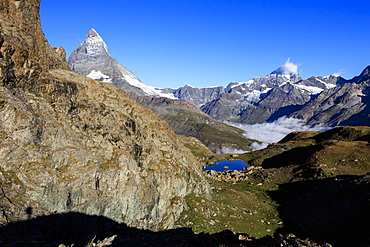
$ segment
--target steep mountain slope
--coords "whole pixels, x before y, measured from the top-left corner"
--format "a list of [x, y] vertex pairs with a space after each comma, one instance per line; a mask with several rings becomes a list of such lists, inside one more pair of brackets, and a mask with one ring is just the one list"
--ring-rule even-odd
[[192, 192], [198, 195], [209, 195], [209, 187], [201, 174], [201, 165], [177, 137], [165, 121], [160, 119], [149, 109], [142, 106], [127, 96], [123, 91], [108, 83], [96, 81], [69, 71], [62, 48], [55, 49], [48, 45], [41, 30], [38, 11], [40, 4], [39, 0], [20, 1], [8, 0], [0, 2], [1, 20], [0, 44], [1, 48], [0, 95], [0, 203], [1, 207], [0, 224], [6, 224], [41, 215], [48, 215], [56, 213], [75, 212], [91, 215], [101, 215], [116, 221], [141, 228], [160, 229], [172, 227], [186, 205], [184, 197]]
[[240, 129], [220, 122], [213, 119], [195, 106], [184, 100], [175, 100], [162, 97], [139, 96], [131, 94], [129, 95], [143, 105], [147, 106], [157, 113], [158, 116], [166, 121], [175, 132], [177, 134], [183, 136], [190, 136], [198, 139], [216, 154], [223, 153], [245, 152], [251, 150], [250, 146], [254, 141], [243, 136], [244, 131]]
[[88, 36], [71, 54], [68, 60], [71, 70], [81, 75], [87, 76], [93, 79], [105, 82], [109, 82], [122, 89], [127, 92], [134, 92], [141, 95], [166, 96], [153, 87], [148, 86], [142, 83], [133, 73], [123, 66], [116, 60], [111, 57], [109, 53], [108, 47], [104, 41], [94, 29], [90, 29]]

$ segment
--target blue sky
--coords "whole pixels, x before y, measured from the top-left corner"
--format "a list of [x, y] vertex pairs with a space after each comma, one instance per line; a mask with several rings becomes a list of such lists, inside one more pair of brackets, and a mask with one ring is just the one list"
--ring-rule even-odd
[[370, 0], [337, 1], [315, 0], [306, 1], [276, 0], [257, 1], [219, 0], [138, 0], [134, 1], [118, 0], [95, 1], [97, 0], [60, 1], [42, 0], [40, 12], [43, 32], [51, 45], [65, 48], [68, 56], [86, 37], [89, 30], [93, 27], [107, 43], [111, 56], [135, 74], [147, 85], [176, 88], [188, 84], [198, 87], [216, 86], [220, 85], [224, 86], [233, 81], [246, 81], [254, 77], [268, 74], [281, 65], [289, 58], [291, 62], [301, 65], [298, 70], [303, 78], [328, 75], [340, 71], [344, 71], [343, 77], [348, 79], [361, 73], [364, 68], [370, 64], [370, 10]]

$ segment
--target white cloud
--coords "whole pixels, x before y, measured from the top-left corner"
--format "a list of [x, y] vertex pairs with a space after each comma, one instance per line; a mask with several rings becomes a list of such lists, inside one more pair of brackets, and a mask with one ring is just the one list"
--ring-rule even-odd
[[338, 71], [333, 74], [333, 76], [337, 76], [338, 77], [343, 75], [347, 72], [346, 71], [342, 69]]
[[259, 141], [262, 143], [260, 144], [256, 142], [251, 145], [252, 149], [256, 150], [264, 148], [269, 144], [278, 142], [288, 134], [294, 131], [314, 131], [327, 130], [331, 128], [325, 125], [321, 125], [309, 126], [305, 125], [303, 120], [292, 118], [281, 117], [275, 121], [270, 123], [266, 123], [249, 125], [234, 125], [246, 131], [245, 136], [250, 139], [254, 139]]
[[237, 149], [235, 149], [227, 147], [222, 147], [220, 151], [219, 149], [216, 153], [217, 154], [242, 154], [248, 152], [248, 151]]
[[299, 64], [295, 64], [290, 62], [290, 58], [288, 58], [286, 62], [284, 64], [274, 71], [273, 72], [273, 73], [283, 75], [298, 75], [298, 67], [300, 66]]

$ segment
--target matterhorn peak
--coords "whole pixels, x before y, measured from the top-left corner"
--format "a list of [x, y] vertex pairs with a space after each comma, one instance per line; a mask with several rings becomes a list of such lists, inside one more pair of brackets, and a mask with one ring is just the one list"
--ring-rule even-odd
[[100, 37], [98, 33], [97, 33], [95, 29], [92, 28], [89, 32], [88, 35], [89, 38], [94, 37]]
[[92, 28], [88, 33], [88, 36], [83, 43], [79, 45], [82, 46], [86, 47], [86, 52], [91, 56], [102, 56], [106, 58], [110, 56], [108, 48], [106, 44], [96, 30]]

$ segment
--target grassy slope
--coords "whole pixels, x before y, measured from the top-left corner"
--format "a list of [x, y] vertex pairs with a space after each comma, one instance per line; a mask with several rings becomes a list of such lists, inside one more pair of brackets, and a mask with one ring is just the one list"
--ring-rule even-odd
[[254, 141], [250, 140], [243, 136], [244, 131], [238, 128], [221, 123], [211, 119], [204, 119], [204, 116], [190, 111], [183, 110], [177, 114], [179, 115], [174, 115], [170, 114], [158, 115], [167, 122], [168, 122], [172, 129], [179, 135], [191, 136], [196, 138], [203, 142], [207, 146], [214, 152], [220, 151], [222, 147], [226, 147], [241, 150], [250, 150], [250, 146]]
[[[180, 220], [178, 224], [184, 226], [191, 227], [197, 232], [207, 232], [212, 233], [227, 229], [257, 237], [274, 234], [278, 229], [289, 229], [299, 233], [303, 237], [310, 237], [320, 241], [326, 241], [336, 243], [357, 244], [364, 240], [362, 223], [357, 225], [353, 224], [353, 220], [363, 222], [370, 219], [368, 215], [357, 209], [363, 209], [366, 205], [370, 183], [370, 178], [366, 179], [366, 174], [370, 172], [370, 127], [343, 127], [323, 132], [295, 132], [290, 134], [279, 143], [271, 145], [266, 149], [239, 155], [238, 158], [261, 168], [254, 171], [247, 181], [234, 183], [230, 182], [222, 182], [209, 178], [210, 183], [213, 187], [212, 200], [191, 196], [187, 197], [189, 207]], [[338, 238], [334, 231], [342, 232], [336, 225], [341, 226], [346, 224], [345, 220], [349, 222], [354, 232], [358, 232], [355, 240], [343, 235]], [[218, 155], [208, 159], [207, 163], [231, 158], [231, 155]], [[349, 212], [349, 208], [353, 209], [352, 213], [355, 217], [342, 218], [343, 213]], [[350, 196], [355, 190], [359, 196], [354, 199]], [[331, 222], [321, 226], [318, 222]], [[333, 232], [327, 232], [325, 228], [332, 228]], [[364, 219], [358, 219], [359, 215], [363, 215]], [[340, 237], [350, 239], [346, 242]], [[339, 191], [332, 195], [330, 191]], [[349, 195], [343, 192], [352, 191]], [[303, 217], [302, 212], [308, 212]], [[315, 209], [318, 206], [322, 208]]]
[[257, 237], [262, 237], [266, 235], [272, 235], [277, 229], [283, 226], [277, 210], [277, 204], [268, 196], [266, 192], [278, 188], [273, 184], [264, 184], [261, 186], [255, 186], [259, 183], [248, 181], [234, 183], [223, 182], [212, 179], [209, 179], [213, 189], [212, 200], [207, 200], [201, 197], [187, 196], [187, 200], [189, 207], [178, 223], [180, 225], [190, 227], [196, 232], [216, 233], [226, 229], [241, 233], [247, 233], [252, 236]]

